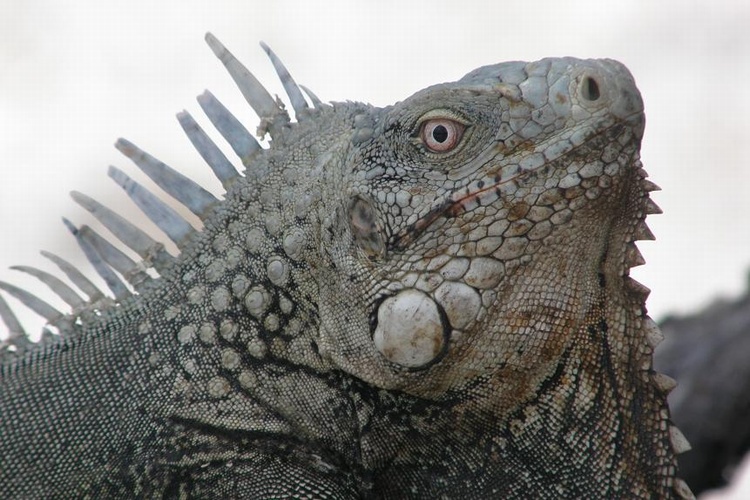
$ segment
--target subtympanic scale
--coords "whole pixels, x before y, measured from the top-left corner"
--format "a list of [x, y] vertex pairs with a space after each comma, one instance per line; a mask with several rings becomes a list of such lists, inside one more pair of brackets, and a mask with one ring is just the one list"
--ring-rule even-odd
[[390, 361], [401, 366], [412, 369], [425, 367], [440, 357], [447, 345], [450, 328], [440, 307], [430, 296], [421, 291], [413, 289], [406, 289], [380, 303], [377, 313], [377, 325], [373, 334], [373, 341], [378, 351]]

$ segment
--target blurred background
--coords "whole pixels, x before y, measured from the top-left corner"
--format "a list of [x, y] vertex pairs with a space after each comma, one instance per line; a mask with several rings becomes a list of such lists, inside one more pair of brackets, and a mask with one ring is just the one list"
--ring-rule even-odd
[[[607, 57], [624, 61], [636, 78], [646, 103], [647, 125], [641, 156], [652, 180], [664, 189], [652, 195], [666, 213], [648, 218], [658, 241], [639, 244], [648, 264], [633, 271], [636, 278], [652, 289], [648, 308], [654, 319], [697, 311], [717, 300], [735, 297], [746, 291], [750, 266], [750, 233], [745, 219], [750, 212], [750, 171], [745, 146], [750, 140], [750, 24], [750, 3], [744, 0], [588, 1], [527, 0], [523, 2], [461, 1], [233, 1], [229, 0], [105, 1], [3, 0], [0, 7], [0, 279], [23, 286], [62, 308], [39, 283], [6, 267], [18, 263], [54, 270], [37, 250], [47, 249], [78, 263], [81, 252], [59, 220], [63, 215], [78, 224], [92, 221], [66, 194], [73, 189], [83, 191], [130, 217], [140, 216], [105, 171], [109, 163], [123, 168], [136, 179], [144, 180], [111, 145], [118, 136], [126, 138], [220, 194], [222, 190], [184, 136], [173, 114], [186, 108], [208, 129], [194, 97], [207, 87], [253, 130], [257, 120], [203, 40], [204, 32], [211, 31], [275, 93], [284, 94], [258, 42], [266, 41], [286, 64], [297, 81], [312, 89], [323, 100], [359, 100], [382, 106], [393, 103], [428, 85], [457, 79], [478, 66], [509, 60], [533, 60], [548, 56]], [[744, 484], [711, 498], [750, 498], [750, 478]], [[43, 323], [19, 306], [16, 311], [33, 332]]]

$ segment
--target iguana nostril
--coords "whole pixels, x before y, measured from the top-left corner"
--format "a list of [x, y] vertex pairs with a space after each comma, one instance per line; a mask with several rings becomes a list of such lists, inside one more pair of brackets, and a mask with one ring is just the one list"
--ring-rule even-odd
[[583, 98], [589, 101], [594, 101], [598, 100], [601, 94], [600, 93], [599, 85], [595, 79], [589, 76], [584, 78], [581, 87], [581, 94]]

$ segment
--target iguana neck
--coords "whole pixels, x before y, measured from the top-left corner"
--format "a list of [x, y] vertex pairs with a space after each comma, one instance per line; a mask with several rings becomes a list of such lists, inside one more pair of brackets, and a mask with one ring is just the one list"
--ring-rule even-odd
[[[437, 456], [421, 457], [422, 463], [445, 461], [448, 455], [462, 453], [449, 443], [470, 443], [465, 450], [483, 449], [486, 457], [466, 459], [470, 463], [481, 462], [496, 480], [494, 492], [510, 499], [515, 491], [554, 493], [567, 497], [668, 497], [673, 494], [675, 459], [665, 390], [650, 366], [656, 328], [643, 306], [647, 290], [627, 276], [634, 261], [631, 243], [647, 234], [643, 222], [649, 201], [639, 162], [634, 157], [633, 180], [612, 191], [623, 213], [635, 213], [637, 218], [623, 217], [604, 227], [571, 229], [569, 233], [588, 237], [568, 240], [558, 248], [553, 245], [542, 248], [530, 258], [537, 262], [551, 263], [538, 276], [526, 277], [521, 291], [499, 289], [493, 321], [481, 326], [482, 335], [492, 335], [500, 345], [480, 356], [468, 346], [452, 354], [480, 359], [475, 368], [496, 365], [495, 369], [474, 377], [467, 371], [460, 375], [467, 382], [436, 396], [434, 387], [422, 395], [431, 401], [423, 401], [408, 411], [423, 415], [412, 420], [412, 427], [419, 429], [420, 420], [430, 421], [433, 436], [440, 435], [447, 445]], [[382, 459], [391, 475], [410, 466], [396, 454]], [[579, 265], [578, 254], [591, 255], [598, 250], [602, 253], [598, 263], [589, 268]], [[523, 265], [505, 275], [510, 284], [525, 274]], [[407, 439], [396, 436], [392, 425], [384, 425], [379, 431], [395, 441]], [[523, 300], [518, 294], [539, 288], [539, 295]], [[544, 290], [559, 291], [545, 302]], [[602, 209], [593, 203], [589, 210]]]

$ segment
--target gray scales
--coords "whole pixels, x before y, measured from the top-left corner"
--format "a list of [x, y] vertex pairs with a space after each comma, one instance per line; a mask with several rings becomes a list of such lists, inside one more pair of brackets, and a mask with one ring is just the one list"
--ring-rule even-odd
[[223, 201], [124, 139], [116, 146], [166, 192], [204, 220], [200, 231], [118, 168], [108, 173], [181, 250], [177, 257], [125, 219], [82, 193], [72, 195], [133, 252], [125, 253], [89, 227], [67, 225], [112, 294], [107, 296], [65, 260], [45, 252], [80, 292], [48, 273], [24, 266], [72, 306], [63, 314], [39, 299], [5, 282], [0, 288], [38, 312], [58, 331], [32, 343], [1, 297], [0, 313], [10, 332], [0, 352], [0, 482], [3, 497], [326, 498], [691, 498], [687, 484], [678, 478], [675, 455], [689, 446], [671, 421], [666, 398], [675, 381], [652, 370], [652, 352], [662, 336], [643, 305], [649, 290], [629, 277], [629, 269], [644, 262], [633, 242], [653, 238], [643, 219], [658, 210], [647, 194], [654, 189], [638, 159], [645, 118], [641, 98], [627, 68], [612, 60], [545, 59], [534, 63], [513, 62], [481, 67], [456, 82], [432, 86], [385, 109], [354, 102], [326, 104], [295, 82], [275, 55], [265, 46], [288, 94], [296, 121], [210, 33], [206, 39], [261, 120], [258, 135], [271, 135], [267, 149], [208, 91], [197, 100], [246, 168], [242, 175], [187, 112], [177, 116], [188, 137], [227, 189]]

